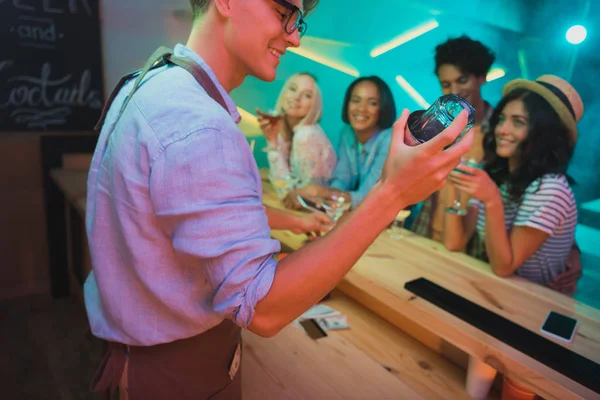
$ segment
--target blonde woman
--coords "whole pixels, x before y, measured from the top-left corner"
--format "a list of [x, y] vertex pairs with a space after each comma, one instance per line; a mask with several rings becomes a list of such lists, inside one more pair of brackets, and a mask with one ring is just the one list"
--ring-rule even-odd
[[331, 177], [337, 161], [335, 150], [319, 124], [323, 111], [323, 106], [321, 92], [315, 79], [310, 73], [298, 73], [288, 79], [279, 95], [275, 108], [276, 112], [275, 116], [267, 114], [257, 110], [259, 123], [268, 143], [268, 159], [271, 172], [275, 177], [283, 177], [293, 173], [298, 179], [298, 187], [310, 184], [326, 185]]

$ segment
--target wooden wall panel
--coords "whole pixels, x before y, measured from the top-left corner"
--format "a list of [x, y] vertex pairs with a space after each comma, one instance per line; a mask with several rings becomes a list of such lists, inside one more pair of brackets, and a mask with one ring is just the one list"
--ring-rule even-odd
[[4, 138], [0, 143], [0, 299], [4, 299], [32, 293], [47, 292], [49, 288], [48, 279], [48, 255], [46, 245], [40, 150], [38, 137], [19, 140]]
[[[42, 172], [42, 162], [39, 137], [59, 135], [64, 133], [43, 134], [33, 133], [0, 133], [0, 300], [36, 293], [50, 293], [48, 252]], [[87, 168], [91, 158], [88, 154], [71, 154], [62, 158], [65, 165], [78, 168]]]

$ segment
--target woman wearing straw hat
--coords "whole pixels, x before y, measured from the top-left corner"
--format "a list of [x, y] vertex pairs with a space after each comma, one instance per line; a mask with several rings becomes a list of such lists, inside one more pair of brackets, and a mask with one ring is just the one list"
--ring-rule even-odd
[[490, 128], [484, 137], [484, 169], [471, 168], [463, 165], [448, 177], [459, 189], [473, 196], [467, 216], [461, 217], [449, 214], [445, 215], [444, 243], [449, 250], [461, 249], [472, 235], [477, 234], [485, 241], [486, 252], [493, 270], [497, 275], [506, 276], [514, 273], [534, 282], [551, 286], [552, 281], [566, 269], [566, 263], [573, 244], [577, 215], [575, 200], [565, 173], [577, 139], [577, 123], [583, 115], [583, 104], [579, 95], [570, 84], [557, 76], [545, 75], [534, 81], [519, 79], [507, 83], [503, 90], [503, 97], [490, 119]]

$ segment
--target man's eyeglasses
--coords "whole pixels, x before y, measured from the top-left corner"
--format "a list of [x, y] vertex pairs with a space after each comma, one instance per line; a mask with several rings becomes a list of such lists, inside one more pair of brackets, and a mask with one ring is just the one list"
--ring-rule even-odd
[[306, 33], [307, 25], [303, 18], [303, 14], [301, 10], [296, 6], [292, 4], [285, 0], [272, 0], [281, 6], [286, 8], [289, 11], [283, 21], [283, 27], [286, 33], [291, 34], [298, 29], [299, 36], [301, 37]]

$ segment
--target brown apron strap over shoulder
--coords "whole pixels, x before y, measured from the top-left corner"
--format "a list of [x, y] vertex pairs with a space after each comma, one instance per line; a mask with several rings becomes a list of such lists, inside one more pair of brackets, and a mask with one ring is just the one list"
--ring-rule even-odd
[[104, 107], [100, 118], [94, 129], [99, 133], [105, 121], [108, 111], [117, 95], [125, 84], [131, 79], [137, 75], [133, 88], [126, 100], [121, 107], [117, 120], [119, 119], [132, 97], [138, 89], [141, 82], [150, 70], [160, 67], [170, 63], [185, 69], [195, 78], [199, 85], [203, 87], [209, 96], [219, 104], [226, 110], [228, 110], [226, 103], [212, 79], [208, 75], [204, 69], [194, 62], [186, 58], [174, 56], [171, 49], [161, 45], [150, 57], [142, 69], [138, 71], [128, 74], [122, 77], [112, 92], [107, 102]]
[[209, 96], [219, 104], [227, 111], [228, 109], [226, 103], [214, 82], [209, 76], [206, 71], [197, 64], [191, 60], [183, 57], [178, 57], [171, 54], [166, 56], [165, 60], [187, 70], [205, 90]]

